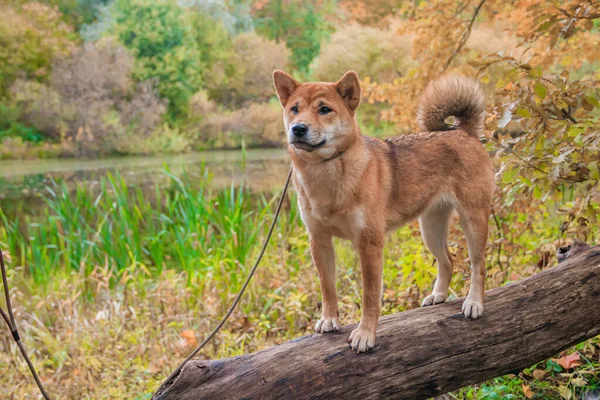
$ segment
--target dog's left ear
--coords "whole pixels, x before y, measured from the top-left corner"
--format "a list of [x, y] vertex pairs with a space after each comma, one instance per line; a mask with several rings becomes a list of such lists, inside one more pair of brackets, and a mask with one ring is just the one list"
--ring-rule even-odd
[[344, 74], [342, 78], [336, 83], [336, 87], [337, 91], [344, 101], [349, 108], [353, 111], [358, 107], [360, 103], [361, 93], [361, 89], [358, 75], [355, 71], [351, 70]]
[[273, 79], [275, 88], [281, 104], [285, 107], [290, 97], [300, 84], [288, 74], [280, 70], [275, 70], [273, 73]]

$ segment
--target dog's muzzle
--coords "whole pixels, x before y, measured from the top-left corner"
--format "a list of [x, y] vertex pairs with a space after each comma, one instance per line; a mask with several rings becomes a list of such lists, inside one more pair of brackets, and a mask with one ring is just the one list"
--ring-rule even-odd
[[328, 140], [324, 139], [320, 142], [314, 145], [294, 137], [290, 142], [294, 147], [307, 151], [307, 152], [311, 152], [323, 146], [327, 141]]

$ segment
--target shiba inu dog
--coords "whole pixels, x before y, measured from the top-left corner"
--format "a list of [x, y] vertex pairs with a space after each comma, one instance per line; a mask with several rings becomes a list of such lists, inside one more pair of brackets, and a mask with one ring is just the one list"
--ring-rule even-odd
[[[436, 259], [438, 274], [432, 293], [423, 300], [422, 305], [427, 306], [444, 302], [447, 298], [453, 267], [452, 258], [447, 246], [448, 223], [452, 212], [457, 211], [467, 240], [472, 272], [470, 291], [461, 308], [465, 316], [475, 319], [483, 314], [485, 267], [485, 250], [488, 232], [488, 221], [495, 184], [492, 163], [478, 137], [483, 133], [484, 115], [484, 96], [476, 82], [457, 76], [448, 76], [432, 82], [423, 93], [417, 118], [422, 132], [397, 136], [382, 140], [362, 135], [354, 115], [362, 98], [358, 74], [351, 70], [335, 83], [316, 82], [300, 83], [284, 72], [277, 70], [273, 74], [276, 91], [283, 108], [289, 153], [294, 167], [293, 182], [298, 195], [298, 204], [302, 219], [309, 233], [312, 257], [318, 271], [322, 295], [322, 316], [314, 328], [321, 333], [335, 331], [339, 328], [333, 236], [350, 240], [359, 255], [363, 281], [362, 314], [359, 326], [350, 334], [351, 348], [358, 353], [374, 347], [382, 294], [382, 256], [385, 234], [416, 218], [420, 221], [423, 240]], [[453, 115], [458, 123], [449, 127], [444, 120]]]

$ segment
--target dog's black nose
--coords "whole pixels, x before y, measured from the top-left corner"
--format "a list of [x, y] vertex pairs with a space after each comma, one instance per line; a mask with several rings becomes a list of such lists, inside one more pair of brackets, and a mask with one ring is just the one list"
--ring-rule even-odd
[[291, 129], [293, 134], [298, 137], [300, 137], [305, 136], [308, 132], [308, 128], [306, 125], [302, 124], [294, 124]]

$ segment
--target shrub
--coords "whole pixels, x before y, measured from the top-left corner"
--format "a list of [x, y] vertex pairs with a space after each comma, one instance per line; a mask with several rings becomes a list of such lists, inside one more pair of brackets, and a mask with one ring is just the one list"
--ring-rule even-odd
[[34, 79], [42, 82], [50, 75], [50, 65], [56, 56], [66, 56], [75, 46], [71, 27], [61, 21], [62, 14], [56, 9], [44, 4], [34, 2], [12, 7], [5, 4], [0, 4], [0, 96], [4, 93], [16, 79]]
[[337, 81], [347, 70], [354, 69], [362, 79], [369, 77], [374, 81], [381, 82], [390, 82], [404, 74], [411, 64], [410, 58], [411, 38], [407, 36], [399, 36], [395, 26], [382, 30], [376, 28], [363, 26], [356, 24], [349, 24], [332, 35], [329, 41], [322, 45], [320, 54], [312, 65], [312, 76], [314, 80], [329, 81]]
[[260, 102], [266, 101], [274, 95], [274, 91], [272, 81], [272, 72], [276, 69], [287, 69], [291, 52], [286, 48], [285, 44], [280, 42], [279, 44], [253, 33], [246, 33], [240, 35], [235, 38], [233, 43], [235, 52], [240, 61], [240, 72], [241, 78], [238, 87], [236, 87], [237, 95], [239, 101], [252, 100]]
[[126, 142], [134, 139], [138, 141], [150, 137], [159, 125], [166, 110], [166, 104], [158, 97], [152, 81], [135, 84], [130, 76], [134, 61], [130, 54], [121, 46], [110, 40], [92, 44], [87, 44], [74, 52], [71, 57], [58, 61], [54, 65], [52, 78], [49, 85], [28, 81], [17, 81], [12, 89], [13, 97], [18, 107], [22, 108], [22, 120], [38, 129], [47, 136], [63, 140], [74, 154], [85, 155], [105, 154], [121, 150]]
[[197, 147], [239, 147], [244, 139], [244, 144], [250, 147], [261, 146], [279, 146], [284, 142], [283, 131], [284, 130], [282, 116], [279, 104], [271, 103], [252, 103], [234, 111], [223, 111], [210, 114], [198, 128]]

